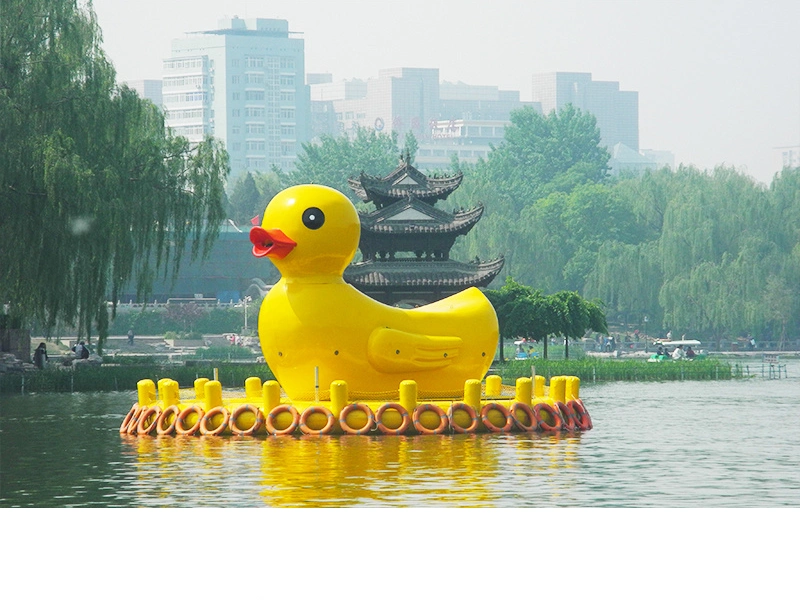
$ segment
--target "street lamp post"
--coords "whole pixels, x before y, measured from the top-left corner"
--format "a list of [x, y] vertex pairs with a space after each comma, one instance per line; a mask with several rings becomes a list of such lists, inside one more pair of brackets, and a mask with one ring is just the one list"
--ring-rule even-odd
[[252, 298], [249, 296], [245, 296], [244, 299], [244, 326], [245, 334], [248, 330], [248, 319], [247, 308], [248, 302], [252, 301]]
[[647, 352], [648, 346], [647, 329], [648, 317], [646, 314], [644, 317], [644, 327], [645, 347], [645, 352]]

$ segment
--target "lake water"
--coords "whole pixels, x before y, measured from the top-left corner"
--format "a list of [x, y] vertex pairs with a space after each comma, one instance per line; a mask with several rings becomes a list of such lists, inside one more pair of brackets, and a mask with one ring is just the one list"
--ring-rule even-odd
[[45, 394], [0, 397], [0, 507], [647, 507], [775, 507], [800, 505], [800, 363], [788, 362], [788, 378], [706, 382], [584, 384], [580, 393], [594, 421], [593, 431], [555, 436], [531, 434], [382, 437], [265, 438], [120, 437], [118, 427], [135, 398], [135, 393]]

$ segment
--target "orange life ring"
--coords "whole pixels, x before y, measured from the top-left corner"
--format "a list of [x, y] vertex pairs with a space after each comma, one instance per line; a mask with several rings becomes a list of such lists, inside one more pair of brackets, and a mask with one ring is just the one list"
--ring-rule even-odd
[[[349, 404], [342, 409], [339, 419], [339, 424], [341, 428], [346, 434], [357, 435], [361, 435], [369, 433], [375, 424], [375, 417], [372, 411], [368, 405], [361, 403], [352, 403], [354, 404]], [[356, 410], [361, 410], [367, 415], [367, 423], [362, 427], [358, 429], [353, 428], [347, 423], [346, 418], [349, 414]]]
[[156, 431], [157, 435], [169, 435], [175, 432], [175, 426], [180, 410], [178, 405], [169, 405], [162, 411], [157, 420]]
[[587, 430], [592, 429], [592, 422], [588, 412], [583, 404], [580, 401], [572, 400], [566, 403], [573, 411], [575, 415], [577, 427], [581, 430]]
[[555, 404], [562, 416], [562, 425], [563, 429], [569, 432], [573, 432], [577, 429], [576, 418], [574, 413], [571, 408], [567, 406], [564, 402], [556, 402]]
[[[406, 409], [401, 404], [394, 402], [388, 402], [380, 406], [376, 412], [375, 417], [378, 430], [385, 435], [403, 435], [411, 424], [411, 419]], [[400, 426], [396, 429], [392, 429], [386, 426], [382, 421], [384, 413], [390, 409], [396, 410], [400, 414], [402, 421]]]
[[[514, 421], [512, 416], [506, 407], [501, 404], [494, 402], [489, 402], [481, 408], [480, 416], [482, 424], [490, 431], [496, 433], [503, 433], [511, 431], [514, 425]], [[491, 422], [488, 417], [488, 414], [491, 409], [497, 410], [502, 413], [506, 421], [502, 427], [498, 427]]]
[[[287, 404], [280, 404], [272, 409], [266, 417], [265, 425], [267, 432], [271, 435], [281, 436], [286, 435], [291, 435], [294, 431], [298, 424], [300, 416], [296, 409], [292, 406]], [[283, 429], [277, 429], [274, 423], [275, 417], [283, 412], [289, 412], [292, 417], [292, 421], [290, 425]]]
[[[236, 408], [232, 413], [229, 420], [229, 426], [231, 431], [234, 435], [245, 436], [249, 436], [255, 434], [264, 424], [265, 420], [263, 414], [259, 408], [251, 404], [245, 404]], [[254, 422], [248, 429], [241, 429], [238, 425], [237, 420], [244, 412], [252, 412], [254, 415]]]
[[[304, 410], [300, 418], [299, 427], [302, 432], [307, 435], [323, 435], [331, 433], [336, 422], [336, 419], [330, 410], [322, 406], [314, 405], [315, 406], [310, 406]], [[325, 426], [319, 430], [312, 429], [307, 425], [307, 421], [310, 416], [316, 413], [320, 413], [326, 416], [327, 421]]]
[[129, 411], [125, 417], [119, 429], [119, 433], [127, 433], [128, 428], [130, 424], [136, 417], [139, 411], [140, 406], [138, 403], [134, 403]]
[[149, 406], [141, 411], [136, 429], [136, 433], [139, 435], [150, 435], [156, 428], [161, 411], [160, 407], [156, 406]]
[[[430, 403], [423, 403], [418, 405], [417, 405], [413, 413], [413, 424], [418, 433], [425, 435], [436, 434], [441, 434], [447, 429], [449, 422], [446, 413], [437, 405]], [[424, 426], [419, 420], [422, 413], [430, 410], [439, 416], [439, 425], [434, 429], [430, 429]]]
[[[473, 433], [478, 429], [479, 419], [477, 413], [473, 407], [464, 402], [454, 402], [450, 407], [447, 415], [451, 428], [457, 433]], [[463, 427], [456, 423], [454, 416], [456, 410], [462, 410], [466, 412], [471, 421], [470, 425]]]
[[[537, 421], [539, 429], [546, 432], [557, 432], [561, 430], [562, 426], [562, 420], [559, 412], [555, 407], [545, 403], [539, 403], [532, 408]], [[552, 416], [555, 425], [550, 425], [541, 415], [542, 410]]]
[[[198, 432], [204, 413], [203, 409], [199, 406], [193, 405], [182, 410], [179, 414], [175, 421], [175, 430], [178, 435], [193, 435]], [[192, 413], [196, 413], [198, 416], [197, 420], [193, 426], [187, 429], [185, 424], [186, 418]]]
[[138, 425], [142, 415], [147, 407], [140, 405], [137, 409], [136, 413], [127, 426], [126, 433], [134, 435], [136, 434]]
[[[516, 402], [511, 405], [509, 412], [515, 425], [520, 431], [527, 432], [533, 432], [539, 430], [539, 424], [535, 414], [531, 406], [522, 402]], [[531, 424], [527, 425], [517, 417], [517, 411], [522, 411], [528, 418]]]
[[[208, 412], [207, 411], [200, 421], [200, 426], [199, 430], [202, 435], [209, 435], [216, 436], [222, 434], [229, 424], [230, 414], [226, 407], [219, 406], [212, 407]], [[220, 413], [223, 417], [221, 424], [214, 428], [209, 428], [212, 418]]]

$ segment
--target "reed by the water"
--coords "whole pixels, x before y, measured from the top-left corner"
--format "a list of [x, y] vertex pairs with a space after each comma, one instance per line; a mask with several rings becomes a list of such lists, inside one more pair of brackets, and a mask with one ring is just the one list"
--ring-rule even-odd
[[520, 377], [531, 376], [532, 370], [549, 380], [550, 376], [567, 375], [578, 376], [583, 384], [613, 381], [663, 381], [686, 380], [721, 380], [737, 378], [746, 376], [741, 366], [716, 359], [708, 358], [693, 361], [673, 360], [652, 363], [642, 359], [603, 359], [587, 357], [573, 360], [548, 360], [537, 358], [526, 360], [515, 360], [497, 364], [495, 372], [503, 377], [504, 381], [511, 382]]

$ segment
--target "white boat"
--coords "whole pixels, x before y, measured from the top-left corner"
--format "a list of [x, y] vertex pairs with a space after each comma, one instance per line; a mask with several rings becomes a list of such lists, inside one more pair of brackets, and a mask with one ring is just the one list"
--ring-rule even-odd
[[671, 359], [672, 352], [679, 346], [685, 348], [692, 348], [694, 356], [684, 358], [687, 360], [702, 359], [706, 357], [705, 352], [700, 348], [701, 342], [693, 339], [689, 340], [655, 340], [655, 346], [662, 346], [668, 352], [670, 356], [659, 355], [655, 353], [648, 358], [648, 362], [659, 362]]

